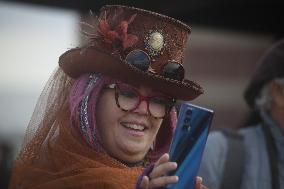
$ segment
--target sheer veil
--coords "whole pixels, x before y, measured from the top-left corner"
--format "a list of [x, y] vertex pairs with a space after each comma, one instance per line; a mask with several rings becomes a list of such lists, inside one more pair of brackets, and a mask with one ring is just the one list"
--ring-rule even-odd
[[68, 99], [68, 95], [74, 81], [69, 77], [58, 67], [50, 78], [39, 98], [28, 126], [21, 150], [16, 160], [15, 160], [9, 189], [34, 188], [91, 188], [134, 188], [137, 178], [143, 169], [142, 167], [130, 168], [114, 160], [108, 156], [90, 149], [79, 133], [74, 128], [70, 127], [70, 113]]

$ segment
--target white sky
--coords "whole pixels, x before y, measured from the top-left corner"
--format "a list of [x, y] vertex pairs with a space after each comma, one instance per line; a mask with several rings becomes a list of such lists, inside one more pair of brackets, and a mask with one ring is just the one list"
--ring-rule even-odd
[[58, 64], [58, 57], [68, 49], [76, 46], [78, 40], [77, 29], [77, 25], [79, 21], [79, 16], [76, 12], [60, 9], [56, 9], [34, 6], [0, 2], [0, 136], [6, 133], [15, 133], [19, 134], [24, 132], [29, 120], [38, 97], [45, 83]]

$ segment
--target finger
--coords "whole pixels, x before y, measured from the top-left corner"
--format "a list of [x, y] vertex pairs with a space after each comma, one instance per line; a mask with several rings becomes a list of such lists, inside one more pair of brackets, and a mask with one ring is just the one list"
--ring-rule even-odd
[[146, 176], [144, 176], [141, 182], [140, 187], [142, 189], [148, 189], [149, 183], [149, 178]]
[[202, 189], [202, 177], [197, 176], [196, 179], [195, 185], [195, 189]]
[[196, 179], [195, 185], [195, 189], [208, 189], [208, 187], [207, 187], [202, 184], [202, 179], [203, 181], [202, 177], [197, 176]]
[[170, 154], [167, 153], [163, 154], [155, 164], [155, 166], [157, 166], [161, 164], [165, 163], [169, 161], [169, 155]]
[[152, 179], [163, 176], [164, 175], [171, 171], [175, 170], [177, 167], [177, 163], [175, 162], [167, 162], [162, 164], [161, 164], [156, 167], [154, 167], [154, 168], [150, 174], [149, 177]]
[[168, 184], [172, 184], [178, 182], [178, 176], [163, 176], [165, 177], [160, 177], [153, 179], [152, 178], [149, 184], [150, 189], [151, 188], [162, 187], [166, 186]]
[[201, 189], [207, 189], [209, 188], [203, 185], [201, 185]]

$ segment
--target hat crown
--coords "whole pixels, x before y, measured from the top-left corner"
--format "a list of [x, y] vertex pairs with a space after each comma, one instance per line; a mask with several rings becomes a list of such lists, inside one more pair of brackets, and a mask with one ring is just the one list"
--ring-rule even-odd
[[183, 23], [170, 17], [149, 11], [137, 8], [118, 5], [107, 5], [101, 8], [99, 18], [98, 33], [101, 37], [93, 40], [97, 40], [95, 44], [112, 54], [115, 55], [124, 60], [128, 53], [134, 50], [141, 50], [147, 53], [151, 60], [151, 71], [159, 73], [167, 62], [175, 62], [183, 64], [184, 53], [189, 35], [191, 31], [190, 27]]
[[203, 93], [202, 87], [194, 81], [184, 78], [183, 58], [189, 35], [191, 31], [189, 26], [179, 21], [164, 15], [137, 8], [118, 5], [108, 5], [101, 8], [99, 17], [91, 16], [90, 22], [81, 22], [82, 26], [82, 33], [86, 35], [88, 42], [80, 47], [69, 50], [59, 57], [59, 66], [71, 77], [76, 78], [85, 73], [101, 73], [135, 86], [139, 86], [142, 84], [171, 97], [183, 100], [191, 100]]

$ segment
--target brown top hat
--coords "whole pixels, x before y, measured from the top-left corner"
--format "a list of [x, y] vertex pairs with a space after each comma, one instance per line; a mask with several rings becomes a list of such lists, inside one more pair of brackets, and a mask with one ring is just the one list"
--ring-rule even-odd
[[84, 24], [90, 31], [82, 32], [88, 37], [89, 41], [86, 45], [80, 48], [75, 48], [68, 51], [59, 57], [59, 66], [71, 77], [76, 78], [82, 74], [96, 72], [102, 73], [136, 86], [143, 84], [163, 93], [178, 99], [185, 100], [191, 100], [203, 93], [202, 87], [195, 82], [184, 78], [183, 59], [187, 40], [191, 31], [190, 27], [181, 22], [169, 17], [156, 13], [136, 8], [117, 5], [108, 5], [101, 8], [99, 17], [95, 19], [97, 21], [92, 24]]

